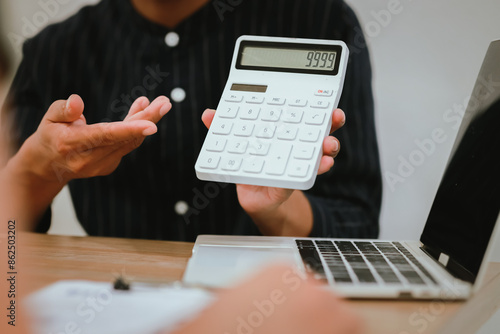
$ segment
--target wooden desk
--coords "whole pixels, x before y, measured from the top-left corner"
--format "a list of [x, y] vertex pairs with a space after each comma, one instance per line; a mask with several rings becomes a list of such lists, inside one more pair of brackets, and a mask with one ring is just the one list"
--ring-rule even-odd
[[[191, 255], [192, 243], [135, 240], [112, 238], [54, 236], [33, 234], [24, 234], [20, 236], [22, 258], [25, 264], [24, 275], [31, 277], [30, 292], [62, 279], [81, 279], [99, 281], [111, 281], [120, 273], [124, 273], [129, 278], [139, 281], [169, 282], [181, 279], [188, 260]], [[481, 319], [482, 310], [480, 305], [484, 298], [479, 301], [473, 298], [467, 302], [419, 301], [348, 301], [366, 321], [366, 333], [375, 334], [411, 334], [434, 333], [446, 331], [443, 327], [463, 321], [470, 325], [469, 317], [478, 323], [473, 325], [478, 329], [486, 319]], [[500, 273], [500, 263], [495, 263], [490, 266], [489, 277]], [[500, 284], [496, 283], [494, 287], [489, 287], [497, 297], [500, 290]]]

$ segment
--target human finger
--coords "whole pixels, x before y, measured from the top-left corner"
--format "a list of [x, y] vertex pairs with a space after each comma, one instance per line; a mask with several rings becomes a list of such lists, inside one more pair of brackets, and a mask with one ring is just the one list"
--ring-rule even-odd
[[111, 146], [132, 140], [138, 137], [145, 137], [153, 134], [157, 132], [157, 126], [152, 122], [144, 120], [136, 120], [138, 121], [123, 122], [101, 123], [75, 128], [70, 131], [71, 135], [65, 137], [64, 141], [64, 145], [71, 149], [71, 148], [85, 146], [90, 149], [102, 146]]
[[156, 123], [170, 110], [172, 106], [169, 99], [164, 96], [157, 97], [152, 103], [144, 109], [138, 112], [131, 116], [126, 118], [127, 121], [136, 120], [148, 120], [152, 122]]
[[327, 172], [333, 167], [334, 163], [334, 158], [330, 156], [326, 156], [326, 155], [321, 158], [320, 163], [318, 170], [318, 176]]
[[215, 115], [216, 111], [212, 109], [207, 109], [203, 112], [202, 117], [202, 121], [207, 128], [210, 128], [212, 122]]
[[134, 115], [148, 107], [150, 103], [148, 98], [144, 96], [137, 98], [133, 103], [125, 119], [126, 120], [133, 116]]
[[338, 154], [340, 151], [340, 143], [337, 138], [336, 138], [332, 136], [326, 136], [323, 142], [323, 155], [331, 156], [331, 157], [335, 158]]
[[342, 109], [336, 109], [332, 114], [332, 125], [330, 131], [330, 133], [332, 133], [340, 128], [344, 125], [346, 121], [346, 117], [345, 114]]
[[84, 103], [79, 95], [73, 94], [66, 100], [60, 100], [53, 103], [49, 108], [44, 117], [44, 120], [54, 123], [69, 123], [73, 122], [77, 120], [82, 116], [84, 108]]

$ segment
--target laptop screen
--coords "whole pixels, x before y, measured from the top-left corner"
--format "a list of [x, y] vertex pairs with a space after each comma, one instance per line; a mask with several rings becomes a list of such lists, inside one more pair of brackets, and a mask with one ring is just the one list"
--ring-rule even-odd
[[444, 264], [451, 273], [460, 278], [473, 283], [477, 276], [500, 210], [500, 40], [490, 45], [461, 123], [455, 143], [421, 238], [424, 250]]

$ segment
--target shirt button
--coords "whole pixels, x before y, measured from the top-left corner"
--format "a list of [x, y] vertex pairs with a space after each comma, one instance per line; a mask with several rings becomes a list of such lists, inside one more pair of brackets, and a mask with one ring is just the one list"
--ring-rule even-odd
[[181, 102], [185, 100], [186, 96], [186, 92], [181, 88], [176, 88], [172, 90], [171, 95], [171, 99], [175, 102]]
[[172, 47], [176, 47], [179, 43], [180, 38], [178, 34], [174, 32], [169, 32], [165, 37], [165, 42], [167, 46]]
[[188, 204], [184, 201], [178, 201], [175, 205], [175, 207], [174, 208], [176, 213], [181, 216], [186, 214], [188, 212], [189, 208]]

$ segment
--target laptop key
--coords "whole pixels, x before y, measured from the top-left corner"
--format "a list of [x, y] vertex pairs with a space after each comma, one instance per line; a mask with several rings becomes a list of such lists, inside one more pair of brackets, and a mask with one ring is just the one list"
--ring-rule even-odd
[[400, 283], [401, 281], [395, 273], [390, 269], [386, 270], [377, 268], [377, 272], [384, 282], [389, 283], [396, 283], [394, 282]]
[[352, 280], [345, 266], [329, 266], [329, 268], [336, 283], [337, 282], [348, 283], [352, 283]]
[[325, 240], [316, 240], [315, 242], [318, 247], [324, 246], [329, 247], [335, 248], [335, 247], [332, 242], [333, 241]]
[[355, 242], [355, 244], [361, 252], [361, 253], [366, 254], [380, 254], [379, 250], [370, 242]]
[[296, 243], [299, 248], [310, 247], [315, 248], [314, 242], [312, 240], [296, 239]]
[[360, 269], [354, 268], [353, 269], [360, 282], [367, 283], [376, 283], [376, 282], [375, 278], [371, 272], [368, 268], [364, 269]]
[[336, 274], [332, 272], [334, 281], [338, 283], [352, 283], [352, 280], [348, 274]]
[[399, 283], [401, 282], [390, 266], [382, 255], [366, 255], [367, 260], [373, 265], [379, 275], [385, 283]]
[[410, 284], [416, 284], [420, 285], [425, 284], [425, 282], [406, 259], [403, 255], [399, 254], [390, 254], [386, 256], [392, 264], [393, 263], [400, 272], [406, 279]]
[[319, 255], [315, 249], [301, 249], [299, 251], [303, 261], [305, 263], [306, 267], [310, 272], [312, 271], [314, 272], [323, 274], [325, 272], [324, 271]]
[[355, 246], [349, 241], [335, 241], [335, 243], [338, 248], [340, 252], [345, 254], [348, 253], [359, 254], [359, 253]]
[[374, 242], [374, 245], [384, 254], [400, 254], [400, 252], [389, 242]]
[[422, 264], [421, 262], [416, 259], [410, 251], [400, 243], [398, 242], [394, 242], [394, 244], [412, 263], [416, 265], [423, 274], [435, 284], [437, 284], [437, 282], [435, 279]]
[[324, 275], [325, 273], [321, 260], [320, 256], [315, 247], [313, 242], [309, 240], [296, 240], [296, 243], [299, 248], [299, 252], [303, 261], [306, 266], [306, 269], [310, 272], [314, 272], [319, 274]]
[[352, 264], [351, 265], [358, 263], [362, 263], [364, 264], [365, 262], [362, 256], [360, 255], [344, 255], [345, 259], [349, 262]]

